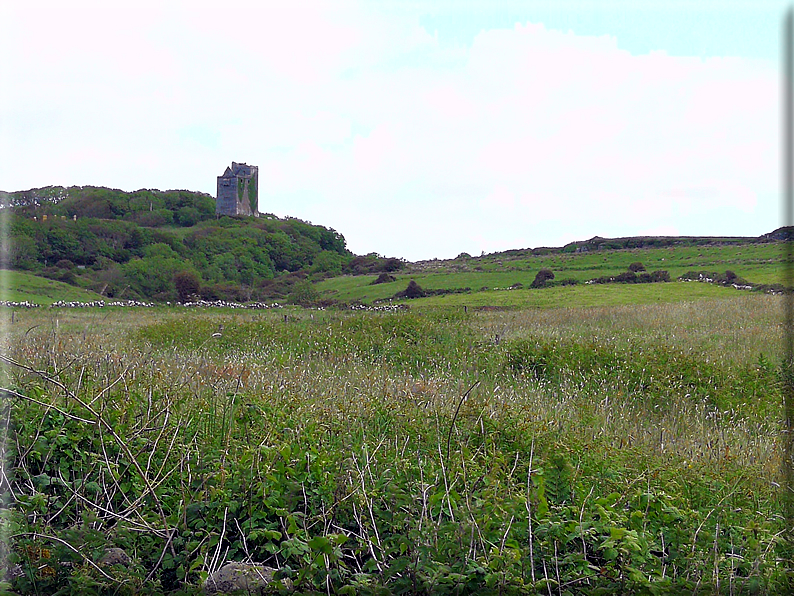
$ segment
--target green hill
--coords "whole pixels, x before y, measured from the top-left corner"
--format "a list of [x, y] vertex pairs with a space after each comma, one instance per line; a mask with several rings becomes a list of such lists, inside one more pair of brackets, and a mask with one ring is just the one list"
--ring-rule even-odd
[[27, 302], [40, 305], [47, 305], [60, 300], [86, 302], [102, 299], [99, 294], [58, 281], [37, 276], [27, 272], [5, 270], [0, 272], [0, 300], [15, 302]]
[[334, 230], [292, 218], [281, 219], [272, 215], [257, 217], [216, 217], [212, 196], [197, 192], [145, 190], [131, 192], [95, 187], [49, 187], [14, 193], [3, 193], [2, 200], [10, 209], [9, 226], [11, 249], [4, 267], [29, 272], [111, 297], [163, 300], [185, 299], [192, 294], [211, 299], [253, 300], [286, 295], [294, 283], [308, 276], [342, 273], [355, 256], [346, 249], [345, 238]]

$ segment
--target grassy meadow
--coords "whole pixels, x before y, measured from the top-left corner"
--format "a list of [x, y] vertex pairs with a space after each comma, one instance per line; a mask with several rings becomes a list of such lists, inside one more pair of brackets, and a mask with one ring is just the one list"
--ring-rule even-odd
[[[507, 305], [518, 307], [553, 305], [558, 299], [553, 292], [571, 288], [557, 287], [541, 289], [551, 295], [536, 295], [539, 291], [529, 288], [539, 270], [547, 268], [554, 272], [556, 280], [574, 280], [580, 284], [598, 277], [617, 275], [626, 271], [631, 263], [641, 262], [648, 271], [667, 270], [673, 280], [690, 271], [711, 271], [721, 273], [729, 269], [748, 281], [757, 284], [779, 283], [783, 252], [779, 243], [682, 246], [536, 255], [520, 251], [442, 261], [431, 261], [409, 264], [406, 269], [394, 274], [396, 281], [374, 285], [377, 275], [337, 276], [318, 283], [317, 288], [321, 297], [344, 301], [359, 301], [367, 303], [388, 299], [404, 289], [412, 278], [425, 290], [470, 288], [470, 293], [438, 296], [422, 299], [438, 304]], [[605, 304], [598, 299], [592, 300], [597, 290], [578, 288], [572, 305], [619, 304], [626, 292], [648, 292], [639, 302], [674, 301], [707, 297], [717, 298], [720, 293], [705, 289], [660, 287], [644, 290], [623, 285], [621, 290], [604, 290], [609, 299]], [[639, 303], [631, 295], [627, 295], [622, 303]], [[524, 287], [519, 290], [507, 290], [516, 283]]]
[[103, 299], [100, 295], [62, 282], [49, 279], [20, 271], [0, 270], [0, 300], [16, 302], [27, 302], [40, 305], [49, 305], [59, 300], [88, 302]]
[[[256, 561], [282, 570], [272, 592], [349, 594], [790, 594], [793, 587], [781, 496], [781, 298], [695, 282], [622, 286], [577, 286], [436, 296], [412, 301], [407, 311], [377, 312], [289, 308], [263, 311], [195, 309], [18, 310], [6, 324], [4, 359], [5, 414], [8, 421], [6, 488], [13, 505], [4, 511], [10, 563], [18, 572], [4, 586], [18, 594], [195, 594], [206, 577], [227, 561]], [[539, 266], [551, 266], [559, 276], [616, 273], [635, 260], [656, 269], [650, 251], [639, 256], [627, 252], [625, 261], [600, 268], [601, 254], [561, 256], [499, 264], [484, 262], [446, 283], [472, 285], [464, 276], [487, 275], [489, 288], [531, 282]], [[763, 281], [774, 255], [742, 246], [743, 261], [724, 265], [751, 281]], [[324, 290], [343, 296], [376, 297], [362, 279], [341, 277], [324, 282]], [[106, 547], [121, 547], [133, 560], [128, 566], [99, 564]], [[701, 267], [702, 247], [668, 271], [714, 268], [715, 254]], [[433, 272], [428, 269], [419, 283], [433, 288]], [[461, 305], [501, 306], [507, 309], [461, 309]]]

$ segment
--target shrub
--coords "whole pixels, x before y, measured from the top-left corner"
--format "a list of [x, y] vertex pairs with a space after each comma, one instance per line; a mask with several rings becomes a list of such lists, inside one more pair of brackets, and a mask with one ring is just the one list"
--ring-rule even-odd
[[658, 282], [670, 282], [670, 277], [669, 272], [665, 270], [656, 270], [651, 273], [651, 282], [657, 283]]
[[169, 225], [173, 223], [173, 211], [166, 209], [158, 209], [151, 211], [142, 211], [129, 213], [125, 217], [135, 221], [138, 225], [146, 227], [157, 227]]
[[244, 302], [247, 298], [247, 292], [241, 285], [219, 283], [212, 286], [201, 286], [199, 293], [202, 299], [209, 300], [220, 300], [238, 302]]
[[176, 218], [179, 224], [184, 227], [192, 227], [201, 220], [201, 213], [194, 207], [181, 207], [176, 214]]
[[614, 277], [614, 282], [625, 283], [637, 283], [637, 276], [632, 271], [628, 271], [620, 274]]
[[405, 266], [404, 262], [397, 258], [385, 258], [375, 253], [372, 253], [367, 255], [354, 257], [350, 261], [345, 268], [345, 272], [351, 273], [355, 275], [359, 275], [371, 273], [388, 272], [398, 271]]
[[213, 301], [219, 299], [219, 295], [216, 286], [202, 286], [199, 291], [199, 295], [202, 300]]
[[628, 268], [629, 270], [630, 271], [635, 273], [640, 272], [646, 271], [646, 269], [644, 265], [640, 262], [635, 262], [630, 264]]
[[374, 285], [396, 281], [396, 278], [388, 273], [384, 272], [379, 275], [377, 279], [373, 281], [370, 285]]
[[404, 262], [397, 258], [386, 258], [382, 265], [382, 271], [392, 272], [397, 271], [404, 267]]
[[415, 281], [416, 280], [411, 280], [405, 290], [394, 295], [397, 298], [406, 298], [411, 299], [418, 298], [422, 297], [426, 295], [424, 291]]
[[728, 270], [723, 273], [704, 271], [689, 271], [677, 278], [680, 280], [709, 282], [725, 286], [734, 284], [741, 285], [752, 285], [744, 279], [740, 277], [733, 271]]
[[56, 266], [60, 269], [65, 269], [69, 270], [73, 269], [76, 265], [70, 260], [66, 259], [62, 259], [58, 261], [57, 260]]
[[555, 279], [554, 273], [550, 269], [546, 268], [542, 268], [537, 274], [531, 285], [532, 288], [537, 288], [544, 287], [547, 281]]
[[704, 271], [696, 271], [690, 270], [678, 277], [679, 280], [686, 281], [698, 281], [704, 277], [713, 280], [717, 275], [716, 273]]
[[175, 274], [174, 279], [174, 284], [178, 297], [181, 302], [185, 302], [189, 300], [191, 296], [199, 294], [200, 290], [200, 281], [197, 274], [192, 271], [182, 271]]
[[73, 271], [69, 269], [66, 269], [56, 278], [63, 282], [71, 285], [75, 285], [76, 281], [75, 275]]
[[327, 250], [322, 250], [313, 260], [309, 270], [313, 273], [321, 273], [340, 274], [347, 258], [339, 253]]
[[287, 301], [292, 304], [308, 305], [316, 302], [319, 298], [319, 294], [310, 281], [306, 280], [301, 280], [293, 284], [291, 291], [287, 297]]

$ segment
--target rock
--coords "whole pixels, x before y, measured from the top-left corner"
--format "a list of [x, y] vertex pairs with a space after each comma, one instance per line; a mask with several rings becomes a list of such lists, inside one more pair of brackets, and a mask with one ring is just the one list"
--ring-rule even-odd
[[[274, 581], [273, 576], [277, 569], [254, 563], [229, 562], [225, 565], [208, 577], [203, 587], [204, 594], [213, 595], [239, 592], [243, 594], [258, 595], [262, 593], [268, 584]], [[289, 579], [282, 580], [288, 588], [291, 583]]]
[[118, 564], [126, 567], [130, 565], [131, 559], [123, 549], [115, 547], [111, 548], [107, 548], [104, 553], [99, 562], [100, 565], [105, 565], [110, 566]]

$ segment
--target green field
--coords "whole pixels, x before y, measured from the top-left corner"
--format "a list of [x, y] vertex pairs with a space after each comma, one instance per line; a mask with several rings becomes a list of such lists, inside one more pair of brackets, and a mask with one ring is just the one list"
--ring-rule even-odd
[[[278, 569], [285, 580], [270, 585], [272, 593], [286, 592], [288, 582], [301, 594], [791, 594], [793, 587], [782, 492], [781, 298], [696, 283], [582, 286], [438, 296], [410, 302], [410, 310], [391, 313], [291, 308], [262, 311], [219, 309], [20, 309], [5, 323], [4, 382], [9, 420], [5, 523], [17, 576], [4, 585], [18, 594], [199, 594], [202, 583], [226, 561], [256, 561]], [[120, 547], [132, 558], [128, 566], [100, 564], [106, 548]], [[573, 273], [598, 262], [594, 255], [574, 255], [566, 262]], [[323, 282], [339, 290], [355, 277]], [[741, 264], [723, 264], [752, 279]], [[651, 259], [631, 254], [625, 262]], [[476, 305], [510, 308], [477, 310]], [[459, 272], [471, 276], [503, 273]]]
[[[470, 288], [472, 292], [468, 298], [458, 295], [420, 299], [418, 303], [451, 304], [537, 306], [553, 304], [568, 294], [545, 296], [539, 294], [564, 288], [527, 290], [541, 268], [552, 269], [556, 280], [571, 279], [581, 283], [599, 277], [616, 275], [627, 270], [632, 262], [641, 262], [648, 271], [667, 270], [673, 280], [689, 271], [711, 271], [721, 273], [729, 269], [750, 282], [761, 284], [780, 283], [783, 245], [772, 243], [712, 246], [679, 246], [667, 248], [614, 250], [583, 253], [534, 256], [493, 256], [409, 264], [407, 270], [397, 273], [395, 282], [371, 285], [377, 276], [340, 276], [320, 282], [317, 287], [322, 297], [343, 301], [360, 301], [364, 303], [387, 299], [405, 288], [412, 278], [425, 290]], [[595, 285], [581, 291], [594, 294], [591, 300], [580, 301], [578, 293], [575, 303], [585, 305], [653, 302], [655, 293], [661, 301], [715, 297], [721, 294], [688, 283], [686, 288], [671, 288], [653, 283], [654, 289], [640, 289], [634, 285], [619, 284], [611, 287], [603, 295]], [[525, 289], [508, 295], [494, 288], [503, 290], [519, 282]], [[597, 296], [610, 295], [605, 303]], [[484, 288], [489, 290], [484, 296], [478, 293]]]
[[87, 302], [102, 299], [100, 295], [65, 283], [41, 277], [26, 272], [16, 271], [0, 270], [0, 300], [16, 302], [28, 302], [41, 305], [48, 305], [60, 300]]

